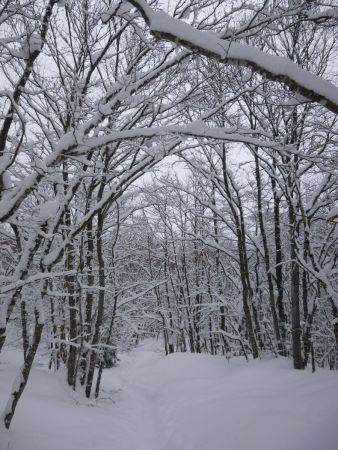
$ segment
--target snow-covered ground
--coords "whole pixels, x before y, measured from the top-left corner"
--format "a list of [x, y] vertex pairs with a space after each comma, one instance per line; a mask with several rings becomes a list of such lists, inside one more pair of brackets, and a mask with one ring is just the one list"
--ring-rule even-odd
[[[291, 370], [291, 362], [282, 358], [248, 362], [237, 359], [229, 362], [222, 358], [205, 355], [177, 354], [164, 357], [154, 341], [146, 341], [132, 352], [122, 355], [119, 366], [105, 371], [101, 398], [98, 403], [85, 400], [83, 396], [67, 388], [62, 373], [54, 374], [48, 371], [41, 361], [36, 362], [24, 395], [18, 407], [10, 432], [0, 431], [0, 450], [7, 450], [338, 450], [338, 373], [319, 370], [315, 373]], [[7, 350], [0, 357], [0, 407], [4, 408], [13, 378], [20, 363], [20, 356], [16, 351]]]

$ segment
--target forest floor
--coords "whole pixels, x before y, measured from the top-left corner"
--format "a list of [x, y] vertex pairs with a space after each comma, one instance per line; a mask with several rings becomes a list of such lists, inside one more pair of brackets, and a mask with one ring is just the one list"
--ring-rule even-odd
[[[246, 362], [239, 358], [229, 361], [221, 357], [181, 353], [165, 357], [160, 351], [157, 342], [145, 341], [132, 352], [120, 355], [119, 366], [104, 371], [102, 392], [98, 401], [86, 400], [83, 395], [68, 388], [65, 383], [65, 373], [54, 374], [47, 369], [42, 355], [35, 363], [28, 385], [20, 402], [9, 432], [0, 430], [0, 450], [338, 450], [338, 372], [319, 370], [314, 374], [309, 371], [294, 371], [289, 360], [268, 358], [263, 360]], [[0, 409], [4, 408], [13, 379], [20, 364], [20, 352], [8, 349], [0, 357]]]

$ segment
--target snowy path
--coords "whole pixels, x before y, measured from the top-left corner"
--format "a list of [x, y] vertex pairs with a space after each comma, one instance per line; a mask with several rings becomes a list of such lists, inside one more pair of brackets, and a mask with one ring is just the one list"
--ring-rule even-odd
[[143, 383], [138, 381], [138, 376], [139, 372], [152, 366], [152, 364], [162, 358], [161, 353], [155, 352], [148, 348], [142, 349], [142, 346], [138, 351], [131, 354], [122, 356], [120, 366], [114, 370], [114, 376], [110, 378], [106, 377], [104, 385], [104, 389], [112, 393], [117, 391], [121, 392], [120, 406], [122, 406], [115, 419], [119, 420], [119, 426], [123, 428], [113, 440], [113, 449], [130, 450], [151, 450], [153, 449], [162, 450], [162, 425], [159, 418], [157, 407], [156, 396], [147, 382]]
[[[291, 370], [289, 361], [279, 359], [252, 362], [248, 364], [240, 360], [228, 362], [222, 358], [205, 355], [177, 354], [165, 358], [159, 351], [156, 343], [147, 341], [131, 353], [122, 355], [119, 366], [105, 371], [100, 402], [88, 401], [66, 387], [62, 373], [52, 374], [39, 364], [35, 365], [34, 372], [18, 410], [10, 432], [0, 432], [0, 450], [338, 450], [338, 376], [336, 372], [318, 371], [313, 376], [310, 371], [302, 372]], [[0, 358], [0, 408], [7, 398], [11, 380], [19, 363], [17, 352], [10, 351]]]

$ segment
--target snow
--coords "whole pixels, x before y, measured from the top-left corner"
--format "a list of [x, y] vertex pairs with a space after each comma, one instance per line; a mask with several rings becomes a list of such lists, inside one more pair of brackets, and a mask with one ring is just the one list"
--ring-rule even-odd
[[36, 34], [32, 34], [29, 38], [29, 48], [31, 53], [35, 51], [40, 51], [42, 47], [42, 43], [41, 36], [40, 36]]
[[55, 217], [59, 208], [59, 199], [55, 198], [56, 199], [49, 200], [44, 203], [40, 205], [38, 215], [41, 220], [45, 221], [47, 220]]
[[105, 23], [109, 21], [111, 17], [116, 16], [122, 16], [125, 14], [130, 12], [133, 7], [131, 4], [126, 1], [125, 2], [119, 1], [117, 2], [113, 2], [110, 6], [109, 10], [105, 11], [101, 16], [101, 19], [103, 23]]
[[249, 66], [255, 70], [272, 79], [278, 79], [290, 84], [293, 90], [299, 90], [301, 94], [323, 104], [328, 108], [336, 110], [338, 106], [338, 89], [336, 85], [314, 74], [303, 69], [295, 64], [289, 59], [266, 53], [253, 46], [236, 42], [224, 40], [220, 36], [213, 32], [197, 30], [183, 21], [176, 19], [161, 11], [155, 11], [143, 0], [130, 0], [132, 4], [138, 8], [147, 22], [151, 31], [158, 37], [176, 42], [210, 57], [210, 55], [226, 63], [242, 66]]
[[43, 43], [40, 35], [32, 33], [28, 38], [28, 40], [23, 42], [22, 45], [21, 52], [20, 56], [25, 59], [28, 59], [32, 53], [36, 51], [40, 51], [42, 49]]
[[5, 190], [9, 190], [11, 189], [13, 184], [12, 181], [11, 174], [7, 171], [5, 171], [2, 175], [3, 189]]
[[185, 135], [193, 138], [198, 137], [222, 140], [230, 142], [241, 142], [262, 147], [267, 147], [282, 151], [286, 149], [293, 152], [294, 148], [292, 145], [282, 146], [277, 142], [269, 140], [261, 139], [250, 136], [251, 133], [259, 136], [271, 138], [264, 130], [254, 130], [249, 128], [237, 129], [235, 127], [213, 128], [206, 126], [202, 120], [196, 120], [187, 125], [179, 126], [181, 125], [155, 126], [150, 128], [142, 127], [134, 127], [136, 128], [110, 132], [101, 136], [88, 138], [83, 141], [83, 145], [78, 145], [76, 149], [76, 155], [86, 154], [89, 149], [93, 149], [111, 143], [128, 139], [133, 139], [141, 137], [159, 137], [166, 136], [170, 134], [183, 136]]
[[336, 5], [334, 8], [330, 8], [322, 10], [315, 12], [311, 12], [308, 14], [308, 18], [311, 20], [326, 19], [338, 19], [338, 9]]
[[[245, 450], [337, 450], [338, 431], [336, 426], [338, 415], [338, 404], [335, 393], [338, 388], [337, 372], [318, 370], [313, 374], [309, 371], [296, 371], [292, 369], [290, 360], [280, 358], [246, 362], [239, 358], [228, 361], [224, 358], [207, 355], [180, 353], [165, 357], [159, 350], [157, 342], [145, 340], [135, 351], [121, 355], [119, 366], [104, 371], [102, 392], [99, 401], [87, 400], [79, 393], [71, 391], [65, 384], [65, 374], [48, 372], [41, 357], [35, 364], [27, 387], [14, 418], [10, 432], [0, 430], [0, 450], [88, 450]], [[11, 382], [19, 365], [17, 351], [7, 349], [0, 359], [0, 407], [5, 406]]]
[[338, 217], [338, 205], [335, 205], [329, 212], [326, 218], [326, 220], [330, 220], [337, 221]]

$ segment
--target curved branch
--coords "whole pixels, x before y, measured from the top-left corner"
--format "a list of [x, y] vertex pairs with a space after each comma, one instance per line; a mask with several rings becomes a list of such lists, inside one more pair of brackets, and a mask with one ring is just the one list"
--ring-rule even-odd
[[195, 52], [225, 64], [249, 67], [255, 72], [270, 80], [283, 83], [293, 90], [312, 101], [322, 105], [333, 113], [338, 114], [338, 87], [321, 77], [301, 68], [288, 59], [266, 53], [252, 46], [235, 42], [224, 40], [215, 33], [198, 30], [180, 20], [176, 19], [161, 11], [155, 11], [143, 0], [128, 0], [141, 14], [154, 36], [183, 46]]

